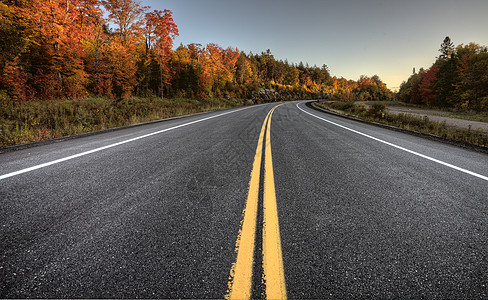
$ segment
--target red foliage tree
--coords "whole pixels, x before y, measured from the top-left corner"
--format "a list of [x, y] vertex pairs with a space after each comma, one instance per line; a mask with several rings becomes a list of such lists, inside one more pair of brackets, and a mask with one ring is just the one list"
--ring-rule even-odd
[[437, 66], [438, 65], [434, 64], [423, 74], [423, 78], [418, 87], [418, 90], [423, 102], [430, 106], [436, 106], [436, 95], [434, 85], [437, 79], [436, 75], [438, 70]]

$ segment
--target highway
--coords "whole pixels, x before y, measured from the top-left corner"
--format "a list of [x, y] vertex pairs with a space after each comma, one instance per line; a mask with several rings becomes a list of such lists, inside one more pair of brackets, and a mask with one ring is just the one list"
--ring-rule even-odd
[[99, 134], [0, 154], [0, 298], [316, 298], [339, 299], [372, 298], [488, 298], [488, 155], [414, 136], [342, 118], [311, 109], [303, 101], [266, 104], [207, 113]]

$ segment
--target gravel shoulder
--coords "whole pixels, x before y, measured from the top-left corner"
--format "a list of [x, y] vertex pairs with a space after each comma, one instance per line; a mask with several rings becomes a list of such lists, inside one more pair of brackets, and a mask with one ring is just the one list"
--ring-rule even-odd
[[477, 130], [481, 129], [486, 132], [488, 132], [488, 123], [486, 122], [473, 121], [447, 117], [442, 115], [448, 114], [448, 112], [437, 110], [431, 110], [392, 106], [387, 108], [388, 112], [396, 114], [404, 113], [405, 114], [409, 114], [420, 117], [428, 117], [430, 120], [438, 122], [445, 122], [447, 125], [462, 128]]

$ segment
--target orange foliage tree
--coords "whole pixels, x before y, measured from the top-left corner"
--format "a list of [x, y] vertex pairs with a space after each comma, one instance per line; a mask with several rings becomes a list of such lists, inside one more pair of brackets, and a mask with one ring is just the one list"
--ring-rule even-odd
[[17, 59], [23, 67], [23, 71], [31, 74], [31, 84], [36, 91], [35, 97], [39, 98], [80, 97], [86, 95], [85, 85], [87, 76], [83, 64], [83, 60], [86, 54], [83, 44], [84, 39], [88, 38], [92, 33], [93, 18], [101, 13], [97, 8], [97, 1], [87, 0], [68, 0], [60, 1], [38, 0], [36, 1], [12, 1], [10, 8], [19, 20], [23, 29], [20, 33], [28, 45]]
[[173, 20], [171, 11], [167, 10], [162, 11], [160, 10], [154, 10], [155, 11], [146, 14], [146, 26], [145, 30], [146, 34], [146, 46], [148, 49], [152, 49], [159, 66], [160, 76], [160, 94], [163, 99], [164, 92], [163, 85], [164, 83], [169, 84], [170, 78], [170, 71], [167, 62], [170, 60], [174, 38], [179, 35], [179, 32], [177, 26]]
[[133, 0], [103, 0], [102, 2], [109, 14], [109, 18], [117, 27], [114, 33], [109, 40], [109, 59], [112, 69], [112, 80], [115, 94], [119, 97], [125, 98], [131, 96], [138, 82], [136, 75], [137, 70], [136, 47], [143, 35], [142, 27], [144, 13], [147, 7], [141, 6], [140, 2]]

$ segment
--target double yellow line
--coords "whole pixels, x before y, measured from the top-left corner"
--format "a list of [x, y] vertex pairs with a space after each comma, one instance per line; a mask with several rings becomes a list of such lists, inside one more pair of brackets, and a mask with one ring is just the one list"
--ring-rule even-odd
[[286, 290], [278, 218], [270, 138], [271, 118], [274, 111], [281, 104], [272, 108], [267, 115], [261, 129], [259, 137], [250, 178], [248, 195], [243, 213], [243, 218], [236, 243], [237, 258], [231, 269], [226, 299], [250, 299], [251, 297], [254, 249], [255, 245], [260, 176], [263, 151], [263, 140], [265, 145], [264, 158], [264, 178], [263, 201], [263, 270], [262, 279], [265, 286], [266, 299], [286, 299]]

